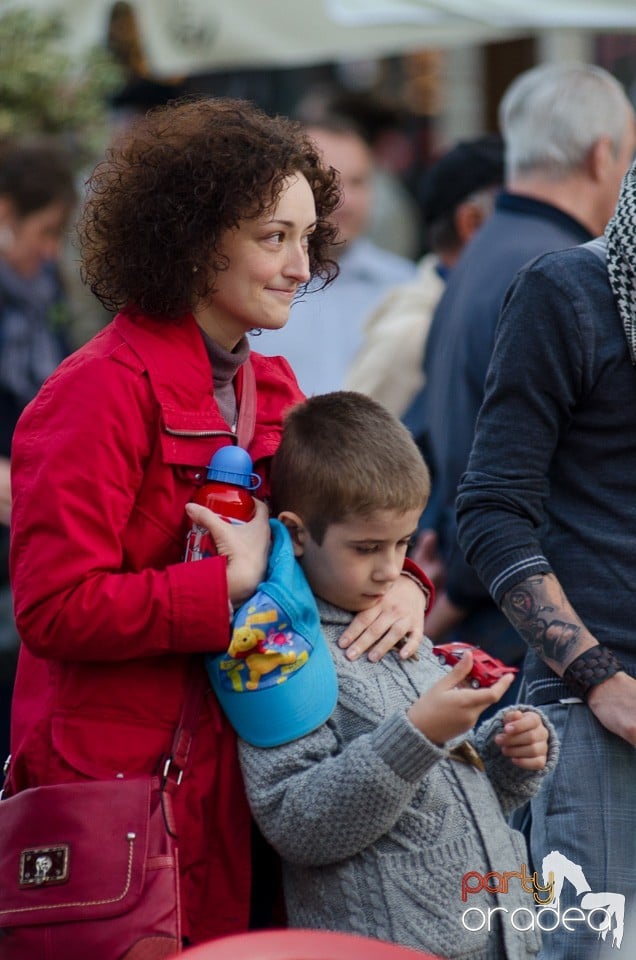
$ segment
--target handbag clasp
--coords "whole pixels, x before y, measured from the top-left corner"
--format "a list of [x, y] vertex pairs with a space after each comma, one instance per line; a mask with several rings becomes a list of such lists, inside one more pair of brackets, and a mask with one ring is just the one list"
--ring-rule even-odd
[[69, 879], [70, 847], [67, 843], [54, 846], [34, 848], [22, 851], [20, 859], [19, 880], [20, 887], [29, 887], [64, 883]]

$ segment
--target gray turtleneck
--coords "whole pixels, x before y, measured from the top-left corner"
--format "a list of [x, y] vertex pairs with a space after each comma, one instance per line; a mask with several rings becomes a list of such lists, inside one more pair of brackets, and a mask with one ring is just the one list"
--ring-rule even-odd
[[237, 403], [234, 385], [234, 379], [238, 370], [247, 359], [250, 351], [247, 337], [243, 337], [232, 351], [228, 351], [210, 337], [205, 331], [201, 330], [206, 349], [211, 362], [213, 375], [214, 397], [223, 417], [231, 428], [235, 430], [237, 417]]

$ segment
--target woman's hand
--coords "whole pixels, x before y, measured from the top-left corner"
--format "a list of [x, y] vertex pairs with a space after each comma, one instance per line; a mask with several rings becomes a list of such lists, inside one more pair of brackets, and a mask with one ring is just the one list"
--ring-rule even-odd
[[495, 741], [499, 746], [503, 755], [509, 758], [512, 763], [527, 770], [542, 770], [547, 763], [548, 743], [549, 735], [540, 715], [533, 711], [513, 710], [507, 711], [504, 717], [504, 731], [495, 736]]
[[405, 659], [416, 653], [423, 638], [426, 596], [422, 589], [407, 576], [399, 576], [385, 596], [375, 605], [357, 614], [339, 639], [339, 646], [346, 649], [346, 656], [351, 660], [357, 660], [366, 650], [370, 660], [377, 661], [401, 641], [405, 641], [399, 652], [400, 658]]
[[472, 653], [467, 651], [449, 672], [418, 698], [408, 711], [408, 716], [412, 723], [433, 743], [442, 746], [448, 741], [471, 730], [484, 710], [499, 701], [514, 680], [514, 674], [506, 674], [490, 687], [474, 689], [466, 682], [473, 664]]
[[255, 517], [251, 521], [241, 524], [230, 524], [207, 508], [194, 503], [186, 503], [186, 511], [190, 519], [207, 529], [214, 540], [218, 555], [227, 557], [227, 577], [229, 598], [234, 607], [247, 600], [254, 592], [266, 573], [270, 543], [269, 511], [264, 503], [257, 500]]

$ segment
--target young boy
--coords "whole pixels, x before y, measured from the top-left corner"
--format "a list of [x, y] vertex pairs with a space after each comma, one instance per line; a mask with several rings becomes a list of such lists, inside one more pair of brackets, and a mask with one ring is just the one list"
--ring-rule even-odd
[[[556, 764], [557, 744], [541, 714], [530, 707], [508, 708], [470, 733], [481, 712], [501, 698], [513, 678], [508, 674], [491, 687], [475, 690], [464, 684], [473, 661], [469, 654], [450, 671], [440, 665], [425, 639], [418, 656], [405, 660], [393, 651], [378, 663], [346, 659], [337, 642], [354, 614], [375, 604], [397, 577], [430, 489], [427, 469], [407, 430], [380, 405], [359, 393], [339, 392], [314, 396], [293, 409], [285, 423], [282, 441], [272, 463], [272, 506], [291, 537], [294, 553], [316, 598], [321, 624], [338, 676], [338, 702], [326, 722], [295, 741], [266, 749], [239, 740], [241, 762], [251, 807], [262, 832], [282, 857], [289, 925], [347, 931], [428, 950], [453, 960], [519, 960], [536, 955], [539, 943], [534, 894], [542, 880], [527, 871], [528, 856], [522, 835], [509, 828], [505, 816], [538, 790], [543, 778]], [[544, 905], [550, 891], [539, 894]]]

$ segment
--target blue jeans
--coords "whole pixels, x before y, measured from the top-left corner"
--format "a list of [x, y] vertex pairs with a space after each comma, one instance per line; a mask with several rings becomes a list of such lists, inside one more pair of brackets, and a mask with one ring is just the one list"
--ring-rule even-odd
[[[636, 750], [620, 738], [606, 730], [583, 703], [567, 704], [555, 703], [541, 707], [557, 729], [561, 745], [560, 758], [556, 769], [546, 780], [538, 796], [531, 803], [530, 847], [534, 868], [541, 877], [543, 858], [552, 852], [547, 869], [553, 868], [555, 879], [564, 878], [559, 900], [561, 919], [566, 908], [579, 908], [569, 916], [586, 918], [569, 920], [570, 931], [560, 919], [553, 932], [542, 931], [543, 944], [539, 960], [631, 960], [636, 954]], [[604, 941], [594, 929], [607, 923], [612, 904], [616, 904], [617, 894], [625, 895], [623, 940], [619, 950], [616, 941], [618, 916], [614, 915]], [[605, 909], [590, 913], [591, 905], [606, 902]], [[546, 927], [556, 923], [555, 916], [544, 920]]]

